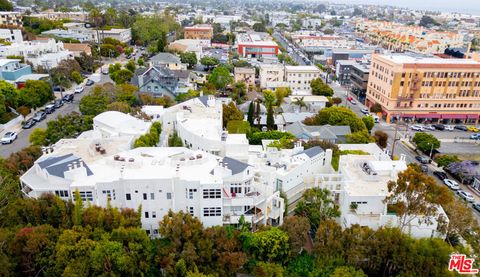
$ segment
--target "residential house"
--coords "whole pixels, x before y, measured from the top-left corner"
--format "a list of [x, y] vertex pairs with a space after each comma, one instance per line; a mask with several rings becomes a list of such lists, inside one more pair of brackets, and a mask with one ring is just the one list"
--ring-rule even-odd
[[313, 126], [303, 124], [300, 120], [286, 125], [285, 131], [292, 133], [295, 137], [304, 141], [313, 140], [329, 141], [329, 142], [337, 144], [346, 142], [346, 136], [351, 133], [350, 126], [333, 126], [329, 125]]
[[234, 70], [234, 78], [235, 82], [243, 82], [248, 86], [255, 86], [255, 68], [245, 67], [235, 67]]
[[171, 70], [185, 70], [187, 69], [187, 65], [181, 62], [180, 58], [174, 54], [168, 53], [164, 52], [166, 53], [159, 53], [151, 58], [149, 63], [153, 66], [158, 67], [163, 67], [167, 68]]
[[1, 80], [14, 81], [21, 77], [25, 75], [32, 74], [32, 70], [30, 65], [21, 64], [19, 59], [0, 59], [0, 76]]

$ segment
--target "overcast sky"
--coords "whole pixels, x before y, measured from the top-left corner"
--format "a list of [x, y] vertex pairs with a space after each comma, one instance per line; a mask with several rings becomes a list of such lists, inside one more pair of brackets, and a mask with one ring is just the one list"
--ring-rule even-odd
[[396, 1], [388, 0], [329, 0], [332, 2], [339, 2], [356, 3], [360, 4], [364, 3], [366, 4], [389, 5], [402, 7], [406, 7], [414, 9], [431, 10], [435, 11], [456, 12], [469, 13], [471, 14], [480, 15], [480, 0], [394, 0]]

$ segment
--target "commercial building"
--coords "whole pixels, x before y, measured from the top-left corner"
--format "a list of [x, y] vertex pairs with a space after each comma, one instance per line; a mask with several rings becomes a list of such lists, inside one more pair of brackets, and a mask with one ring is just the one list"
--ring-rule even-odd
[[250, 85], [254, 86], [255, 84], [255, 68], [243, 67], [235, 67], [234, 70], [234, 78], [235, 82], [245, 82], [246, 86]]
[[213, 36], [213, 29], [211, 25], [205, 24], [199, 24], [201, 25], [197, 25], [188, 27], [184, 27], [184, 38], [187, 39], [211, 40]]
[[0, 79], [10, 81], [14, 81], [23, 76], [27, 75], [32, 74], [32, 70], [30, 65], [21, 64], [19, 59], [0, 59]]
[[315, 186], [330, 190], [336, 202], [339, 206], [341, 215], [339, 221], [343, 228], [347, 228], [353, 225], [357, 224], [371, 228], [375, 230], [383, 226], [396, 227], [403, 227], [403, 231], [417, 238], [445, 237], [439, 230], [440, 220], [445, 221], [448, 225], [448, 218], [441, 206], [438, 206], [436, 216], [429, 218], [430, 224], [418, 222], [427, 218], [417, 214], [413, 220], [408, 220], [407, 226], [401, 226], [400, 217], [390, 210], [389, 206], [396, 203], [390, 202], [385, 202], [385, 198], [390, 194], [387, 185], [389, 181], [396, 180], [399, 173], [407, 168], [404, 155], [399, 160], [394, 161], [375, 144], [364, 144], [360, 145], [348, 144], [339, 144], [340, 150], [362, 150], [370, 155], [341, 155], [338, 173], [316, 174], [315, 179]]
[[351, 91], [363, 102], [365, 98], [368, 84], [370, 68], [370, 63], [356, 63], [351, 67], [350, 74]]
[[338, 81], [343, 85], [348, 84], [350, 83], [351, 75], [351, 71], [352, 67], [356, 64], [356, 62], [352, 60], [340, 60], [336, 62], [335, 70], [335, 74], [336, 76]]
[[291, 38], [293, 42], [301, 48], [312, 47], [319, 47], [328, 49], [335, 48], [351, 48], [355, 46], [355, 40], [348, 40], [347, 38], [338, 36], [318, 34], [313, 34], [309, 33], [300, 33], [292, 34]]
[[2, 42], [15, 43], [19, 43], [23, 42], [23, 40], [22, 31], [19, 29], [0, 29], [0, 40], [4, 41]]
[[293, 94], [304, 95], [311, 95], [311, 89], [310, 84], [313, 79], [319, 78], [321, 73], [319, 69], [315, 66], [285, 66], [285, 80], [288, 85], [292, 91]]
[[238, 33], [236, 39], [236, 47], [238, 52], [240, 56], [245, 57], [257, 58], [266, 57], [270, 57], [278, 55], [279, 51], [279, 47], [276, 42], [272, 39], [268, 33], [256, 32], [249, 32], [247, 33]]
[[0, 12], [0, 25], [3, 27], [21, 27], [23, 26], [22, 19], [22, 14], [19, 12], [11, 12], [4, 11]]
[[382, 107], [384, 116], [388, 122], [395, 118], [411, 118], [417, 120], [442, 121], [446, 123], [455, 122], [462, 122], [477, 123], [480, 113], [480, 62], [467, 59], [448, 59], [421, 57], [417, 55], [393, 54], [389, 55], [373, 55], [370, 71], [367, 92], [367, 105], [371, 106], [378, 102]]

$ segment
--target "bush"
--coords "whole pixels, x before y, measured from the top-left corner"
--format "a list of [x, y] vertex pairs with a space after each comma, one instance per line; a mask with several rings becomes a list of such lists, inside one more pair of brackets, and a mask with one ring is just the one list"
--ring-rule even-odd
[[182, 147], [183, 145], [182, 139], [178, 136], [178, 134], [175, 129], [175, 131], [169, 136], [168, 142], [168, 146], [171, 147]]
[[159, 139], [161, 131], [162, 131], [161, 124], [160, 122], [154, 122], [151, 127], [149, 133], [143, 135], [138, 138], [134, 143], [134, 148], [143, 147], [151, 147], [155, 146], [159, 143]]
[[272, 131], [262, 132], [255, 132], [249, 136], [249, 143], [255, 145], [261, 145], [263, 139], [264, 140], [279, 140], [282, 138], [290, 139], [294, 139], [295, 137], [294, 135], [288, 132], [274, 131], [273, 129]]
[[455, 155], [438, 155], [435, 159], [435, 161], [439, 167], [445, 167], [454, 162], [458, 162], [461, 160]]
[[15, 118], [16, 118], [17, 115], [15, 113], [11, 112], [8, 112], [0, 114], [0, 124], [4, 124]]
[[71, 74], [71, 78], [75, 83], [80, 84], [83, 80], [83, 78], [81, 74], [77, 71], [73, 71]]
[[248, 133], [250, 128], [250, 124], [246, 121], [240, 120], [232, 120], [227, 123], [227, 127], [228, 133], [233, 134], [246, 134]]

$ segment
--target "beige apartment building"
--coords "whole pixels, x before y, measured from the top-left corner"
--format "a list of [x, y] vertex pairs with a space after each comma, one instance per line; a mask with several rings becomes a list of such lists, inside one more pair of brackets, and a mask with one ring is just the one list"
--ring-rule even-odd
[[416, 121], [424, 121], [450, 123], [478, 123], [480, 112], [480, 62], [470, 59], [452, 59], [428, 58], [411, 55], [401, 54], [382, 55], [373, 54], [367, 90], [366, 102], [369, 107], [376, 103], [381, 104], [383, 111], [383, 115], [387, 122], [397, 118], [409, 118]]
[[255, 68], [241, 67], [235, 67], [234, 70], [234, 78], [235, 82], [239, 82], [243, 81], [248, 86], [254, 86], [255, 84]]
[[4, 27], [6, 26], [11, 27], [21, 27], [23, 26], [22, 19], [22, 14], [19, 12], [11, 12], [4, 11], [0, 12], [0, 25]]
[[211, 25], [203, 24], [199, 25], [197, 25], [189, 27], [185, 27], [184, 30], [184, 38], [187, 39], [211, 40], [213, 36], [213, 29]]

